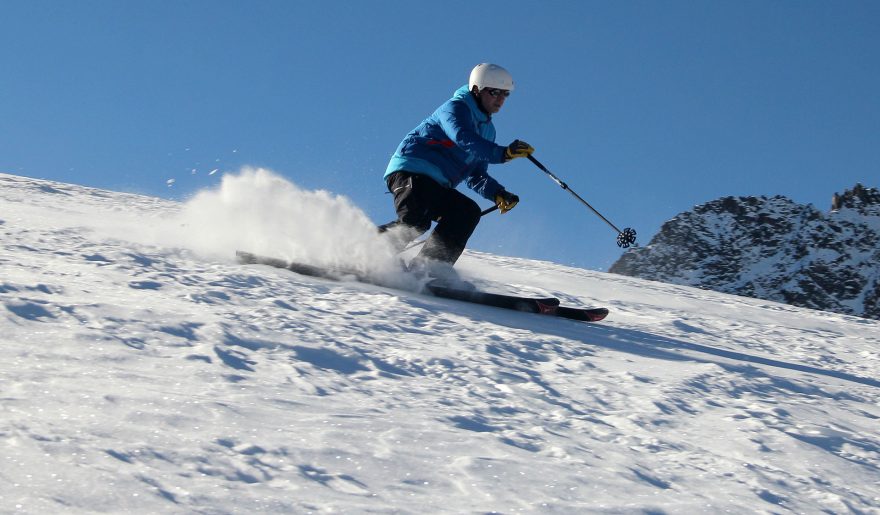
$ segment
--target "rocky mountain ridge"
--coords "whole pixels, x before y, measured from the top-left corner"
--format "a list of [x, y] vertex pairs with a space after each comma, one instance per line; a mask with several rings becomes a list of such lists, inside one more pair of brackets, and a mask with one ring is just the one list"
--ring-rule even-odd
[[614, 273], [775, 301], [803, 307], [880, 319], [880, 190], [857, 184], [854, 188], [833, 196], [831, 210], [823, 212], [811, 205], [801, 205], [785, 197], [726, 197], [701, 205], [666, 222], [647, 246], [629, 249], [608, 271]]

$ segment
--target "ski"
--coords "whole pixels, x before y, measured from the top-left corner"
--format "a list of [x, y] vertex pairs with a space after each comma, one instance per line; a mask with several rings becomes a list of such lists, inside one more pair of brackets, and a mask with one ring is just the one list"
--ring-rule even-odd
[[241, 251], [236, 251], [236, 255], [237, 261], [241, 264], [258, 264], [270, 266], [277, 268], [282, 268], [303, 275], [339, 281], [348, 277], [352, 277], [359, 282], [363, 282], [373, 284], [377, 283], [358, 271], [339, 268], [322, 267], [294, 262], [290, 262], [277, 258], [261, 256], [249, 252]]
[[434, 296], [518, 311], [545, 314], [554, 314], [558, 311], [560, 300], [554, 297], [540, 298], [535, 298], [507, 295], [474, 290], [468, 290], [452, 288], [430, 281], [425, 287]]
[[[494, 293], [477, 290], [452, 288], [433, 281], [424, 285], [427, 292], [437, 297], [512, 310], [553, 316], [588, 322], [597, 322], [603, 320], [610, 312], [605, 308], [585, 308], [561, 306], [558, 297], [529, 297]], [[289, 270], [301, 275], [338, 281], [350, 278], [360, 282], [382, 286], [386, 286], [364, 274], [355, 270], [333, 267], [323, 267], [287, 261], [276, 258], [261, 256], [246, 251], [236, 251], [237, 261], [242, 264], [260, 264]]]
[[557, 310], [555, 314], [558, 317], [566, 318], [580, 321], [591, 322], [598, 322], [606, 318], [609, 313], [609, 309], [602, 307], [588, 308], [584, 308], [560, 306]]

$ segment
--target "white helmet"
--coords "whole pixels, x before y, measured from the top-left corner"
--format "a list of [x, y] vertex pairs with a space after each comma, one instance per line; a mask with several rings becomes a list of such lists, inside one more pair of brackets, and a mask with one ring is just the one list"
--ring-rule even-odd
[[502, 67], [494, 64], [487, 63], [483, 63], [474, 67], [469, 78], [469, 88], [472, 90], [475, 85], [480, 90], [487, 88], [492, 88], [513, 91], [514, 87], [514, 83], [512, 77], [508, 71]]

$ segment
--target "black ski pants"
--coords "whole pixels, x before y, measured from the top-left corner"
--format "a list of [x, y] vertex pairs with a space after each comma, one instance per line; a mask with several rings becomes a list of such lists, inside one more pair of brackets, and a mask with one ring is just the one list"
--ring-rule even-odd
[[432, 221], [437, 221], [437, 226], [416, 258], [420, 260], [435, 260], [454, 264], [463, 252], [468, 241], [480, 220], [481, 210], [477, 203], [456, 189], [443, 186], [427, 176], [403, 171], [399, 171], [390, 175], [386, 181], [389, 191], [394, 195], [394, 205], [399, 219], [380, 227], [381, 232], [394, 232], [401, 243], [401, 248], [420, 235], [430, 229]]

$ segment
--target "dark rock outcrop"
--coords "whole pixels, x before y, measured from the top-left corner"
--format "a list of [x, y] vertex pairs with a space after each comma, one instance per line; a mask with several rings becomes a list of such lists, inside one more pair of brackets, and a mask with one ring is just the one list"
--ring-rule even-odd
[[834, 195], [831, 212], [823, 212], [810, 205], [800, 205], [784, 197], [726, 197], [701, 205], [666, 222], [648, 245], [628, 250], [611, 268], [609, 272], [770, 300], [811, 308], [880, 319], [880, 191], [857, 184], [853, 189]]

